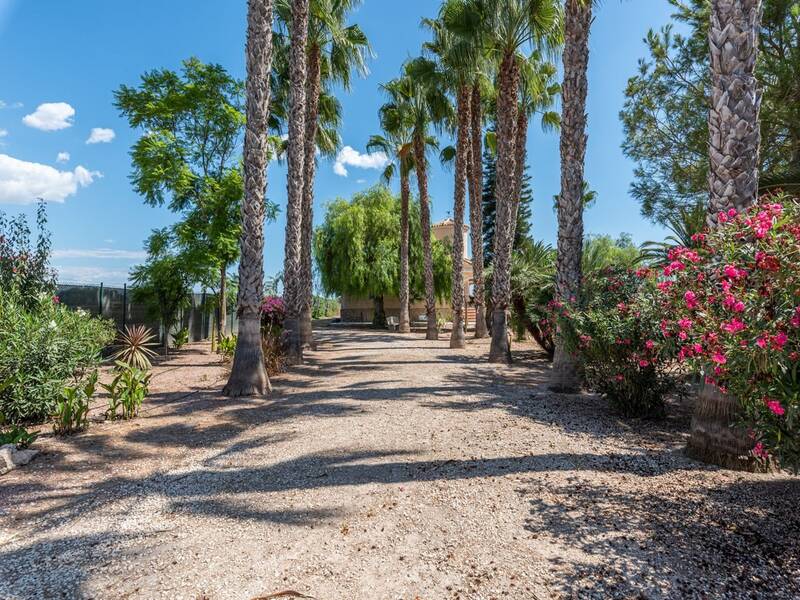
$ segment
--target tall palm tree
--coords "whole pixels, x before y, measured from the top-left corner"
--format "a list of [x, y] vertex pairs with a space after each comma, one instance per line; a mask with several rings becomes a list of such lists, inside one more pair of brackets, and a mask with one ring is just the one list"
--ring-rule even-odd
[[286, 312], [284, 328], [287, 352], [286, 359], [289, 364], [298, 364], [303, 362], [300, 317], [302, 306], [300, 282], [300, 262], [302, 227], [302, 209], [304, 186], [304, 174], [307, 62], [306, 54], [309, 13], [309, 0], [292, 0], [291, 7], [289, 65], [290, 82], [287, 161], [288, 165], [286, 222], [284, 268], [284, 297]]
[[520, 66], [525, 57], [520, 54], [529, 46], [549, 53], [561, 43], [561, 15], [557, 0], [486, 0], [479, 2], [480, 14], [479, 25], [486, 48], [499, 66], [497, 77], [496, 125], [497, 155], [496, 213], [492, 294], [492, 338], [489, 361], [507, 363], [511, 360], [510, 345], [507, 330], [507, 314], [511, 297], [511, 253], [513, 242], [513, 225], [515, 181], [517, 156], [517, 138], [518, 102], [520, 82]]
[[[758, 168], [760, 137], [759, 115], [761, 95], [754, 72], [757, 55], [762, 5], [761, 0], [712, 0], [709, 36], [712, 90], [709, 117], [709, 154], [710, 158], [708, 216], [709, 226], [716, 226], [718, 213], [733, 208], [740, 212], [756, 202], [758, 189]], [[728, 396], [712, 386], [704, 386], [696, 401], [687, 453], [697, 459], [731, 468], [752, 469], [758, 465], [750, 456], [752, 444], [744, 430], [738, 426], [741, 408], [736, 398]]]
[[238, 300], [239, 330], [231, 373], [223, 392], [226, 396], [260, 396], [270, 391], [270, 382], [265, 369], [261, 345], [260, 308], [262, 300], [263, 276], [263, 230], [266, 184], [266, 164], [269, 151], [268, 123], [269, 115], [273, 6], [272, 0], [248, 0], [246, 56], [247, 68], [246, 97], [246, 128], [244, 144], [244, 168], [245, 196], [241, 206], [242, 221]]
[[428, 145], [428, 130], [432, 125], [442, 123], [451, 107], [441, 88], [430, 84], [430, 78], [420, 75], [435, 70], [435, 65], [427, 59], [419, 57], [406, 63], [403, 76], [388, 83], [383, 86], [392, 101], [407, 111], [413, 124], [412, 149], [419, 193], [424, 267], [424, 281], [427, 325], [426, 338], [430, 340], [438, 340], [438, 330], [434, 281], [431, 235], [430, 202], [428, 191], [426, 149]]
[[521, 197], [527, 152], [526, 150], [529, 120], [536, 114], [541, 114], [541, 125], [544, 132], [552, 131], [560, 127], [560, 115], [551, 109], [562, 87], [555, 81], [556, 71], [555, 65], [543, 59], [541, 51], [532, 52], [527, 60], [521, 63], [520, 101], [518, 111], [516, 131], [517, 139], [516, 148], [514, 184], [514, 204], [511, 223], [512, 230], [511, 239], [515, 240], [518, 211]]
[[[588, 44], [592, 13], [592, 0], [565, 0], [563, 70], [561, 136], [560, 142], [561, 164], [561, 191], [557, 207], [558, 231], [556, 270], [556, 298], [563, 303], [574, 303], [580, 295], [581, 277], [581, 261], [583, 246], [583, 193], [585, 150], [587, 141], [586, 126], [586, 99], [588, 86], [587, 75], [589, 52]], [[576, 360], [567, 350], [563, 338], [557, 337], [552, 374], [551, 387], [557, 391], [571, 392], [578, 391], [580, 384]]]
[[715, 226], [719, 212], [734, 208], [741, 212], [756, 201], [758, 190], [758, 171], [760, 140], [759, 114], [761, 101], [761, 93], [754, 71], [757, 57], [762, 8], [762, 0], [712, 0], [709, 38], [711, 65], [711, 103], [709, 115], [709, 156], [710, 160], [709, 179], [709, 224]]
[[379, 112], [383, 135], [372, 135], [367, 145], [368, 151], [380, 151], [393, 159], [383, 172], [383, 178], [388, 184], [395, 175], [399, 173], [401, 197], [400, 248], [400, 285], [399, 294], [400, 310], [398, 332], [403, 333], [410, 333], [410, 313], [409, 304], [410, 300], [409, 281], [409, 214], [410, 192], [410, 173], [414, 166], [413, 151], [413, 124], [401, 105], [390, 102], [383, 105]]
[[425, 49], [435, 57], [440, 68], [432, 73], [433, 79], [429, 85], [445, 85], [456, 98], [456, 136], [453, 224], [454, 230], [452, 250], [453, 264], [451, 301], [452, 305], [452, 328], [450, 342], [450, 348], [462, 348], [466, 347], [465, 332], [465, 303], [463, 278], [464, 244], [463, 233], [466, 189], [471, 151], [471, 120], [472, 86], [478, 66], [478, 50], [473, 39], [461, 36], [448, 27], [449, 22], [463, 20], [465, 11], [472, 9], [475, 2], [468, 0], [446, 0], [441, 9], [438, 20], [426, 19], [422, 23], [433, 32], [434, 39], [425, 45]]
[[[319, 130], [325, 107], [322, 103], [327, 85], [337, 85], [349, 91], [351, 80], [351, 72], [356, 71], [363, 75], [367, 75], [366, 58], [371, 52], [367, 38], [358, 25], [347, 25], [346, 21], [351, 11], [360, 4], [360, 0], [310, 0], [306, 49], [306, 78], [305, 93], [306, 105], [303, 142], [303, 159], [302, 224], [300, 240], [300, 261], [298, 290], [300, 307], [299, 312], [299, 322], [301, 342], [304, 346], [314, 346], [311, 322], [313, 293], [312, 249], [314, 184], [317, 152], [325, 153], [326, 149], [334, 154], [338, 147], [324, 144], [330, 139], [320, 136]], [[291, 20], [293, 2], [289, 0], [278, 0], [276, 9], [279, 18], [287, 23]]]

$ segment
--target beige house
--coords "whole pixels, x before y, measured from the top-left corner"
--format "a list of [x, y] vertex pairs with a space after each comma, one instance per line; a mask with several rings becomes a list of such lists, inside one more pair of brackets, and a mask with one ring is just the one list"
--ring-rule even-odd
[[[371, 322], [374, 314], [374, 301], [369, 298], [360, 298], [344, 295], [341, 302], [341, 320], [347, 322]], [[437, 240], [447, 240], [452, 241], [454, 232], [454, 223], [452, 219], [447, 219], [432, 225], [432, 233]], [[472, 262], [465, 258], [463, 262], [463, 275], [466, 301], [471, 305], [470, 295], [473, 273]], [[386, 296], [384, 300], [384, 309], [387, 317], [394, 317], [399, 318], [400, 303], [398, 297]], [[412, 323], [426, 314], [424, 299], [410, 302], [410, 318]], [[450, 321], [452, 316], [451, 302], [449, 298], [443, 301], [437, 301], [437, 317]], [[464, 250], [465, 256], [469, 248], [469, 227], [464, 224], [463, 229]], [[467, 317], [468, 325], [474, 324], [474, 308], [467, 306]]]

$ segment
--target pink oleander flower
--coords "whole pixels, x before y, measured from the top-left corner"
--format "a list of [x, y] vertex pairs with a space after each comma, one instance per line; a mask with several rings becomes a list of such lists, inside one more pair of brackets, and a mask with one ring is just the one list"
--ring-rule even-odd
[[662, 281], [657, 284], [657, 288], [662, 292], [667, 292], [673, 284], [673, 282], [671, 281]]
[[721, 352], [717, 351], [712, 354], [711, 359], [714, 362], [720, 365], [725, 364], [727, 363], [727, 359], [725, 355]]
[[693, 352], [699, 355], [703, 353], [703, 349], [702, 345], [698, 343], [693, 343], [692, 348]]
[[693, 323], [691, 319], [685, 318], [681, 318], [678, 322], [679, 327], [684, 330], [689, 329], [691, 328]]
[[698, 303], [696, 294], [692, 291], [688, 291], [684, 293], [684, 298], [686, 305], [686, 307], [691, 310], [698, 307]]
[[641, 368], [645, 368], [649, 366], [650, 362], [649, 361], [645, 359], [641, 359], [638, 364]]
[[58, 304], [60, 303], [60, 299], [58, 295], [53, 295], [52, 297], [52, 301], [54, 304]]
[[765, 338], [763, 337], [759, 337], [755, 342], [758, 347], [763, 349], [767, 347], [767, 342]]
[[645, 343], [645, 347], [650, 350], [652, 350], [655, 346], [655, 342], [652, 340], [647, 340]]
[[747, 272], [743, 269], [738, 268], [734, 265], [728, 264], [723, 269], [724, 275], [730, 279], [737, 280], [743, 278], [747, 275]]
[[722, 330], [728, 333], [733, 334], [737, 333], [745, 329], [745, 326], [743, 322], [735, 318], [733, 318], [730, 322], [724, 323], [720, 326]]
[[769, 453], [766, 450], [761, 442], [757, 442], [752, 451], [755, 457], [762, 459], [766, 459], [769, 457]]
[[733, 218], [735, 218], [737, 215], [738, 214], [736, 209], [734, 208], [730, 208], [727, 213], [728, 217]]
[[771, 340], [773, 348], [780, 350], [785, 346], [788, 341], [788, 335], [784, 332], [781, 331], [776, 334]]
[[765, 403], [767, 407], [774, 415], [779, 416], [783, 416], [786, 412], [784, 408], [778, 400], [772, 400], [768, 398], [765, 398]]

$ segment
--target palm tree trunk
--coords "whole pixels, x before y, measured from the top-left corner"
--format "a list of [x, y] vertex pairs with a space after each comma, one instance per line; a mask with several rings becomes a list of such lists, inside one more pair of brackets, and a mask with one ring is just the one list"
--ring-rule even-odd
[[222, 264], [220, 268], [220, 289], [219, 304], [220, 322], [219, 331], [221, 337], [227, 335], [227, 300], [226, 296], [227, 290], [227, 264]]
[[465, 85], [458, 90], [457, 105], [458, 118], [457, 133], [457, 144], [454, 187], [453, 236], [452, 258], [453, 262], [452, 281], [452, 328], [450, 340], [450, 348], [466, 348], [464, 325], [464, 285], [463, 281], [464, 239], [463, 235], [467, 170], [467, 160], [471, 142], [469, 133], [470, 123], [469, 107], [471, 90], [469, 86]]
[[308, 54], [306, 98], [306, 110], [304, 152], [304, 183], [302, 213], [301, 252], [300, 295], [301, 308], [300, 321], [301, 341], [304, 347], [315, 349], [316, 345], [313, 337], [312, 318], [313, 290], [312, 251], [314, 183], [316, 163], [315, 159], [321, 74], [320, 67], [320, 48], [315, 45], [310, 50]]
[[762, 95], [754, 72], [757, 55], [762, 7], [762, 0], [714, 0], [711, 4], [711, 23], [709, 34], [711, 65], [711, 103], [709, 115], [709, 225], [715, 226], [718, 213], [733, 208], [741, 212], [757, 200], [760, 139], [759, 114]]
[[302, 209], [304, 188], [304, 154], [306, 97], [306, 46], [308, 26], [308, 8], [309, 0], [293, 0], [290, 42], [290, 98], [287, 163], [288, 169], [284, 272], [284, 299], [286, 307], [286, 315], [284, 327], [286, 361], [289, 365], [302, 363], [302, 339], [300, 329], [300, 315], [302, 308], [300, 280], [301, 262]]
[[431, 228], [430, 209], [427, 185], [427, 169], [425, 153], [425, 144], [422, 132], [415, 132], [413, 142], [414, 157], [420, 201], [421, 231], [423, 245], [424, 279], [427, 325], [426, 339], [433, 340], [438, 340], [438, 329], [434, 283], [431, 238]]
[[[709, 32], [712, 90], [709, 117], [709, 226], [718, 226], [717, 215], [732, 208], [742, 212], [757, 200], [760, 135], [759, 118], [761, 95], [754, 73], [762, 7], [760, 0], [714, 0], [711, 4], [711, 24]], [[737, 399], [724, 394], [712, 386], [704, 385], [696, 400], [687, 454], [699, 460], [738, 470], [753, 470], [761, 467], [750, 455], [752, 444], [743, 428], [738, 425], [741, 417], [741, 408]]]
[[492, 335], [489, 358], [489, 362], [511, 363], [510, 342], [507, 327], [507, 312], [510, 301], [511, 284], [510, 279], [510, 258], [513, 241], [512, 225], [514, 184], [516, 153], [516, 127], [518, 104], [517, 99], [519, 84], [519, 67], [513, 54], [507, 53], [502, 60], [498, 79], [499, 85], [497, 104], [497, 135], [498, 153], [497, 157], [496, 212], [494, 247], [494, 269], [492, 293], [493, 314], [492, 319]]
[[222, 394], [228, 396], [262, 396], [271, 390], [262, 352], [260, 325], [260, 310], [263, 288], [263, 244], [264, 199], [266, 192], [266, 167], [268, 151], [268, 125], [272, 52], [273, 0], [249, 0], [246, 51], [247, 72], [246, 93], [246, 127], [243, 153], [245, 193], [241, 207], [242, 227], [240, 245], [238, 304], [239, 329], [231, 374]]
[[410, 333], [409, 286], [409, 212], [410, 192], [409, 173], [403, 168], [400, 160], [401, 166], [400, 170], [401, 194], [401, 231], [400, 254], [400, 288], [399, 292], [400, 310], [398, 332], [403, 333]]
[[[567, 0], [565, 19], [565, 44], [563, 54], [564, 81], [562, 88], [562, 118], [560, 144], [561, 162], [561, 192], [558, 203], [558, 234], [556, 268], [556, 298], [567, 305], [574, 303], [579, 298], [582, 274], [581, 267], [583, 240], [583, 189], [585, 153], [587, 140], [586, 129], [586, 99], [588, 86], [587, 75], [589, 50], [588, 45], [593, 3], [582, 0]], [[557, 336], [551, 382], [551, 389], [567, 392], [575, 392], [581, 387], [576, 358], [567, 350], [562, 336]]]
[[528, 115], [524, 107], [520, 107], [517, 118], [516, 133], [516, 145], [515, 149], [516, 153], [514, 182], [513, 207], [513, 212], [511, 222], [512, 232], [511, 236], [513, 249], [516, 241], [516, 231], [521, 197], [526, 155], [526, 150], [528, 127]]
[[473, 269], [475, 316], [475, 338], [481, 339], [487, 336], [487, 331], [485, 301], [485, 287], [483, 275], [483, 245], [482, 184], [483, 177], [482, 168], [482, 124], [481, 95], [479, 86], [476, 82], [472, 88], [470, 107], [471, 125], [471, 141], [469, 185], [471, 242]]

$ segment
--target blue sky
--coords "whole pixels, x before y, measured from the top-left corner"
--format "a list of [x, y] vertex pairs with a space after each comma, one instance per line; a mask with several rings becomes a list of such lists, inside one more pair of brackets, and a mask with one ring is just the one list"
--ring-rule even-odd
[[[119, 2], [84, 0], [79, 2], [0, 0], [0, 211], [32, 213], [31, 197], [45, 192], [55, 199], [48, 205], [56, 265], [63, 281], [122, 283], [130, 266], [143, 258], [142, 244], [151, 229], [169, 224], [175, 219], [167, 210], [146, 206], [129, 185], [129, 148], [138, 137], [112, 107], [112, 93], [121, 83], [136, 84], [142, 72], [155, 68], [179, 68], [181, 60], [194, 55], [204, 61], [220, 63], [237, 77], [244, 77], [245, 0], [186, 0]], [[635, 72], [638, 58], [646, 54], [642, 40], [648, 28], [660, 27], [670, 19], [666, 0], [608, 0], [597, 11], [591, 39], [588, 110], [589, 130], [586, 176], [599, 199], [585, 217], [587, 233], [632, 234], [636, 242], [662, 238], [665, 232], [640, 218], [638, 206], [628, 193], [633, 166], [621, 153], [622, 129], [618, 117], [627, 78]], [[343, 142], [362, 158], [369, 135], [378, 132], [377, 109], [384, 100], [378, 85], [396, 76], [404, 59], [416, 55], [427, 34], [418, 27], [422, 16], [434, 16], [439, 3], [433, 0], [367, 0], [353, 17], [367, 33], [375, 51], [368, 78], [356, 80], [351, 93], [340, 97], [344, 110]], [[528, 156], [534, 191], [533, 235], [554, 244], [557, 232], [551, 197], [559, 190], [558, 134], [544, 134], [535, 123], [529, 135]], [[334, 172], [334, 163], [322, 159], [316, 184], [315, 217], [319, 223], [325, 202], [337, 196], [347, 196], [378, 181], [380, 171], [348, 165], [346, 178]], [[434, 219], [446, 218], [452, 206], [452, 174], [435, 167], [430, 180]], [[281, 218], [265, 227], [265, 269], [268, 275], [281, 270], [284, 222]], [[275, 163], [269, 169], [269, 197], [285, 207], [285, 168]]]

